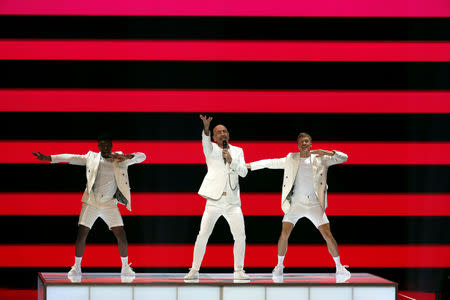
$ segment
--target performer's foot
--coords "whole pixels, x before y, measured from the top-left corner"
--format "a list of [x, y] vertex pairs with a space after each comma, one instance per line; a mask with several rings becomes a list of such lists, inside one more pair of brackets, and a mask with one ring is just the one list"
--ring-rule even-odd
[[81, 268], [80, 266], [75, 264], [75, 265], [70, 268], [72, 269], [68, 272], [68, 276], [81, 276], [82, 272], [81, 273]]
[[131, 262], [130, 264], [124, 265], [122, 265], [121, 274], [121, 276], [135, 276], [135, 273], [131, 267], [130, 268]]
[[336, 276], [340, 275], [338, 276], [342, 277], [346, 277], [350, 278], [351, 276], [351, 274], [346, 268], [350, 267], [346, 265], [341, 265], [336, 268]]
[[272, 276], [274, 278], [283, 277], [283, 274], [284, 266], [280, 266], [278, 265], [273, 269]]
[[199, 271], [192, 268], [190, 268], [190, 270], [188, 274], [183, 278], [186, 280], [198, 280], [199, 278]]
[[249, 275], [246, 274], [244, 270], [236, 270], [238, 271], [234, 271], [234, 280], [250, 280], [250, 279]]
[[135, 275], [121, 275], [121, 282], [124, 283], [128, 283], [133, 282], [134, 278], [135, 280]]

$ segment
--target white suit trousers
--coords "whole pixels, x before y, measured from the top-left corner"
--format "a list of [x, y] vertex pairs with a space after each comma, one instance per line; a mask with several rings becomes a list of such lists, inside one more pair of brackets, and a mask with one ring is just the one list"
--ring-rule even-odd
[[192, 269], [199, 270], [204, 256], [208, 240], [212, 232], [216, 222], [220, 216], [224, 216], [229, 225], [234, 241], [234, 270], [243, 270], [245, 251], [245, 228], [243, 214], [240, 205], [232, 205], [220, 203], [222, 199], [216, 204], [213, 204], [217, 201], [212, 200], [208, 200], [201, 221], [200, 230], [195, 243]]

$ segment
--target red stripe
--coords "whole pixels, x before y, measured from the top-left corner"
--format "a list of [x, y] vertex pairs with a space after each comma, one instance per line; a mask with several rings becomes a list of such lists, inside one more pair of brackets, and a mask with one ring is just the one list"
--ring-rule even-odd
[[[450, 194], [339, 194], [329, 193], [327, 215], [332, 216], [450, 216]], [[81, 207], [81, 192], [79, 193], [0, 193], [0, 215], [78, 215]], [[203, 215], [205, 200], [196, 193], [132, 193], [132, 212], [127, 211], [123, 206], [119, 205], [122, 215]], [[279, 216], [283, 214], [280, 207], [281, 193], [241, 193], [243, 214], [247, 216]]]
[[[339, 249], [342, 262], [356, 268], [357, 267], [392, 268], [417, 267], [421, 268], [430, 267], [445, 268], [450, 266], [450, 246], [443, 245], [341, 245]], [[0, 256], [9, 258], [0, 260], [0, 267], [70, 267], [73, 263], [74, 245], [58, 245], [0, 245]], [[192, 245], [176, 244], [158, 245], [129, 245], [129, 256], [134, 267], [188, 267], [192, 264], [193, 242]], [[334, 263], [325, 244], [321, 245], [290, 245], [288, 254], [285, 261], [286, 267], [333, 267]], [[121, 265], [116, 245], [96, 245], [88, 244], [83, 259], [83, 267], [117, 267]], [[277, 250], [275, 243], [274, 245], [246, 245], [245, 267], [272, 267], [276, 264]], [[233, 252], [232, 245], [208, 245], [202, 267], [233, 267]]]
[[[41, 89], [0, 89], [0, 111], [27, 111], [40, 112], [44, 111], [57, 112], [61, 111], [70, 112], [204, 112], [236, 112], [303, 113], [450, 113], [450, 92], [446, 91], [320, 91], [316, 90], [306, 91], [263, 91], [249, 90], [245, 91], [205, 90], [63, 90]], [[280, 102], [284, 105], [273, 105]], [[224, 106], [225, 101], [228, 105]]]
[[373, 1], [369, 3], [362, 1], [342, 0], [338, 3], [332, 0], [312, 1], [283, 0], [277, 1], [235, 0], [229, 0], [225, 2], [210, 0], [194, 0], [188, 1], [176, 0], [156, 1], [134, 0], [123, 1], [117, 0], [85, 0], [71, 1], [49, 0], [16, 0], [12, 1], [2, 1], [0, 8], [0, 14], [41, 15], [157, 15], [184, 16], [276, 16], [333, 17], [450, 17], [450, 6], [446, 0], [431, 0], [427, 1], [409, 0]]
[[0, 59], [9, 60], [164, 60], [193, 61], [208, 61], [212, 60], [229, 61], [450, 61], [450, 43], [444, 42], [359, 42], [343, 41], [339, 42], [325, 41], [312, 42], [308, 41], [195, 41], [188, 40], [174, 41], [159, 40], [155, 41], [93, 40], [65, 40], [61, 41], [45, 40], [0, 40]]
[[[313, 143], [313, 149], [336, 149], [348, 154], [349, 158], [346, 164], [383, 164], [387, 165], [422, 164], [450, 165], [450, 156], [443, 153], [450, 153], [450, 142], [330, 142], [318, 141]], [[205, 160], [200, 141], [114, 141], [114, 150], [120, 150], [126, 153], [139, 152], [146, 152], [147, 158], [143, 163], [152, 164], [204, 164]], [[86, 154], [89, 150], [98, 151], [96, 141], [0, 141], [0, 163], [41, 163], [31, 153], [39, 151], [47, 155], [65, 153]], [[232, 145], [243, 147], [247, 163], [262, 159], [284, 157], [290, 152], [298, 152], [297, 144], [294, 139], [292, 142], [280, 142], [232, 141]], [[201, 133], [201, 129], [199, 129], [199, 139]]]

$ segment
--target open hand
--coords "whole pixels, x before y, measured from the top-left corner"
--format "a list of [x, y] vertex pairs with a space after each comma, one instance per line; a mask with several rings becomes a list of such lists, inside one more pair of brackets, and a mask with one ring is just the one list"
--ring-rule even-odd
[[44, 155], [40, 152], [32, 152], [36, 157], [38, 159], [41, 161], [51, 161], [51, 156], [48, 156]]

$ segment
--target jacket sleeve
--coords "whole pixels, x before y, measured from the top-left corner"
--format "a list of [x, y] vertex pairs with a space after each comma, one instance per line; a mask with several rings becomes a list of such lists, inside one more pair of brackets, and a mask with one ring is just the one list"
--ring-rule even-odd
[[335, 151], [335, 154], [331, 156], [326, 155], [322, 157], [323, 162], [324, 160], [325, 165], [329, 166], [337, 164], [344, 163], [348, 158], [347, 154], [344, 153], [336, 150], [332, 150]]
[[58, 163], [63, 162], [75, 165], [86, 165], [87, 161], [88, 154], [83, 155], [67, 154], [51, 155], [51, 163]]
[[[208, 157], [211, 152], [212, 152], [213, 146], [211, 141], [211, 137], [206, 135], [204, 132], [204, 130], [202, 130], [202, 142], [203, 150], [205, 157]], [[210, 132], [211, 134], [211, 131]]]
[[250, 163], [251, 169], [252, 171], [266, 168], [273, 169], [284, 169], [285, 167], [287, 157], [283, 157], [285, 158], [273, 159], [269, 159], [261, 160], [254, 162]]
[[237, 159], [233, 159], [230, 165], [230, 168], [238, 174], [239, 176], [244, 177], [248, 174], [248, 170], [245, 163], [243, 151], [244, 150], [240, 149]]
[[142, 162], [146, 159], [146, 155], [145, 154], [140, 152], [135, 152], [137, 153], [131, 153], [135, 156], [132, 159], [126, 160], [128, 166], [129, 165], [137, 164]]

